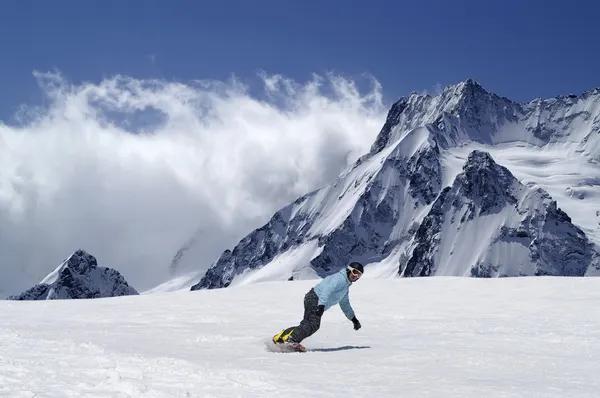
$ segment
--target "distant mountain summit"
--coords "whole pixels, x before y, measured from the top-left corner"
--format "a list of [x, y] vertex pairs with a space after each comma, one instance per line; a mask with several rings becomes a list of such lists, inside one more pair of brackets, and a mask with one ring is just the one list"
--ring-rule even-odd
[[574, 95], [562, 96], [549, 99], [539, 99], [526, 103], [518, 103], [486, 91], [481, 85], [471, 78], [454, 86], [449, 86], [439, 94], [435, 96], [413, 94], [397, 101], [389, 111], [387, 120], [371, 149], [371, 153], [380, 151], [383, 147], [396, 142], [413, 129], [423, 126], [431, 126], [439, 140], [440, 145], [445, 148], [460, 145], [470, 141], [485, 144], [495, 144], [520, 142], [543, 146], [549, 143], [567, 143], [573, 152], [583, 152], [596, 160], [600, 160], [600, 88], [590, 90], [579, 96]]
[[[538, 275], [594, 275], [598, 273], [598, 244], [562, 210], [548, 192], [534, 184], [522, 184], [507, 166], [497, 164], [489, 150], [500, 148], [517, 156], [526, 148], [530, 157], [547, 150], [555, 151], [564, 157], [576, 156], [582, 164], [592, 167], [600, 160], [600, 89], [591, 90], [581, 95], [518, 103], [488, 92], [474, 80], [468, 79], [433, 96], [413, 94], [394, 103], [381, 130], [369, 151], [328, 186], [308, 193], [276, 212], [266, 224], [245, 236], [234, 248], [225, 250], [191, 290], [218, 288], [254, 281], [314, 278], [329, 275], [353, 260], [367, 264], [366, 274], [378, 277], [447, 275], [483, 277]], [[469, 156], [458, 166], [457, 160], [466, 149]]]
[[86, 299], [140, 294], [128, 284], [120, 273], [114, 269], [98, 266], [96, 258], [83, 250], [78, 250], [73, 253], [62, 263], [38, 284], [16, 296], [10, 296], [7, 300], [41, 300], [64, 299]]

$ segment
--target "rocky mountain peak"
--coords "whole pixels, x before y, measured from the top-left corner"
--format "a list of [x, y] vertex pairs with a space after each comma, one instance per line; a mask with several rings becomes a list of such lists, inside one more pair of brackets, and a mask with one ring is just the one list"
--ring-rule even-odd
[[130, 286], [121, 274], [112, 268], [99, 267], [96, 257], [79, 248], [74, 252], [38, 284], [18, 295], [9, 297], [8, 300], [38, 300], [61, 299], [80, 299], [110, 297], [139, 294], [134, 288]]
[[66, 262], [65, 267], [78, 274], [84, 274], [89, 272], [93, 269], [97, 268], [98, 264], [96, 258], [82, 249], [77, 249], [72, 255], [67, 258]]
[[487, 91], [474, 79], [468, 79], [458, 84], [447, 86], [443, 91], [434, 96], [423, 94], [413, 93], [408, 97], [403, 97], [394, 103], [389, 112], [385, 122], [370, 150], [371, 155], [376, 153], [400, 139], [408, 132], [413, 129], [429, 125], [433, 126], [437, 129], [440, 140], [446, 146], [452, 146], [466, 140], [488, 143], [494, 143], [494, 134], [500, 126], [510, 122], [517, 122], [522, 109], [520, 105], [508, 99]]
[[457, 91], [461, 93], [465, 99], [471, 97], [475, 97], [479, 95], [491, 95], [491, 93], [484, 89], [482, 85], [473, 78], [469, 78], [464, 81], [460, 83], [455, 86]]
[[515, 195], [513, 187], [518, 181], [506, 167], [497, 164], [488, 152], [474, 150], [469, 155], [463, 167], [463, 173], [457, 176], [456, 183], [461, 184], [464, 188], [465, 196], [478, 203], [484, 212], [499, 203], [514, 203], [518, 200]]

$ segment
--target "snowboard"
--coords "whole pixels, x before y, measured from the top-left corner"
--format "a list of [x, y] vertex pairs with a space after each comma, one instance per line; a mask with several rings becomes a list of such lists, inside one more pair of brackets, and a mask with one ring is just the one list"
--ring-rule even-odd
[[272, 352], [284, 353], [297, 352], [306, 352], [307, 350], [302, 344], [298, 343], [286, 343], [276, 344], [271, 340], [265, 342], [268, 350]]

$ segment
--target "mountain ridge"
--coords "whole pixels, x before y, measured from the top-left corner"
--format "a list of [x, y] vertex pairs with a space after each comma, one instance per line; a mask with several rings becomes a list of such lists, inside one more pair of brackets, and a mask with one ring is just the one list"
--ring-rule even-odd
[[[488, 92], [474, 80], [468, 79], [456, 85], [448, 86], [436, 96], [412, 94], [395, 102], [390, 109], [385, 122], [369, 150], [329, 185], [306, 194], [275, 212], [271, 220], [248, 234], [231, 250], [225, 250], [191, 290], [226, 287], [267, 265], [291, 249], [302, 247], [313, 241], [317, 242], [312, 254], [303, 254], [304, 265], [290, 266], [289, 279], [293, 279], [294, 269], [309, 267], [313, 272], [304, 272], [304, 277], [322, 277], [334, 272], [349, 261], [361, 261], [368, 264], [388, 263], [388, 271], [394, 265], [402, 277], [413, 250], [418, 247], [416, 234], [440, 195], [447, 195], [460, 171], [450, 170], [442, 158], [458, 148], [475, 144], [489, 148], [505, 145], [521, 146], [525, 144], [537, 148], [559, 147], [562, 156], [575, 154], [588, 163], [595, 163], [600, 157], [600, 90], [594, 89], [576, 97], [570, 95], [551, 99], [518, 103]], [[587, 259], [591, 270], [596, 268], [597, 249], [590, 245], [583, 245], [585, 253], [579, 253]], [[552, 199], [543, 189], [528, 205], [534, 208]], [[478, 200], [483, 201], [497, 193], [489, 183], [484, 190], [478, 192]], [[484, 149], [468, 154], [496, 164], [491, 155]], [[488, 231], [490, 241], [498, 238], [498, 231]], [[532, 254], [529, 260], [529, 270], [535, 269], [532, 264], [537, 261]], [[518, 247], [519, 241], [513, 239], [506, 247]], [[486, 272], [474, 272], [469, 276], [485, 276]], [[507, 178], [513, 183], [515, 178], [509, 171]], [[500, 250], [489, 242], [492, 251]], [[452, 185], [444, 187], [444, 181]], [[529, 185], [518, 189], [530, 189]]]

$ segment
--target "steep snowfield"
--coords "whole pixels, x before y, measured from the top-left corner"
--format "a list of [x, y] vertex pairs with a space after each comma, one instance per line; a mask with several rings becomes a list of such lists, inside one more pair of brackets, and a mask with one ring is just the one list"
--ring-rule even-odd
[[141, 294], [148, 294], [161, 293], [172, 292], [182, 290], [190, 290], [191, 287], [197, 283], [198, 279], [204, 275], [205, 270], [195, 272], [189, 272], [183, 275], [172, 277], [165, 282], [150, 289], [141, 292]]
[[0, 397], [168, 397], [413, 397], [442, 398], [521, 397], [598, 397], [600, 382], [595, 370], [600, 366], [600, 331], [596, 305], [600, 299], [599, 279], [540, 277], [485, 279], [439, 277], [360, 281], [351, 288], [351, 301], [363, 327], [356, 332], [337, 306], [326, 312], [320, 332], [304, 341], [310, 352], [285, 354], [267, 352], [263, 342], [283, 327], [294, 325], [301, 319], [303, 294], [313, 285], [307, 281], [257, 283], [224, 289], [86, 300], [22, 302], [0, 301]]

